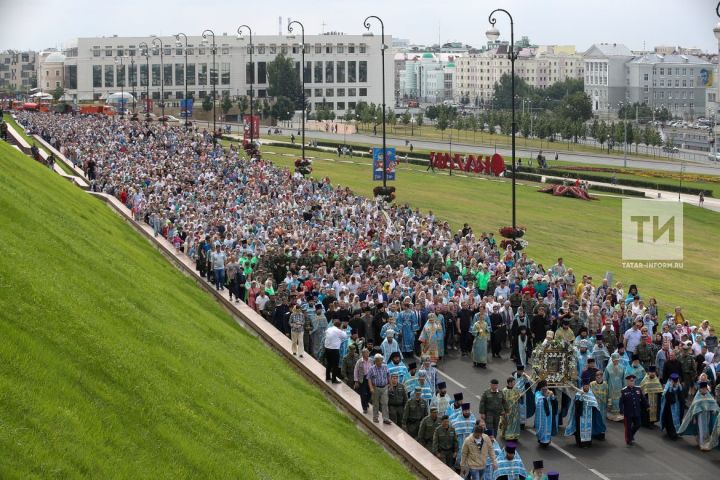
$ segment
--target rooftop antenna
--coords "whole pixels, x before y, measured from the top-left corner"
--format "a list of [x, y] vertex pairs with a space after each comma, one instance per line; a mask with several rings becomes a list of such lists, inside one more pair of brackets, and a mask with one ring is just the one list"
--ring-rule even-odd
[[323, 21], [321, 25], [322, 27], [322, 34], [326, 33], [325, 32], [325, 28], [327, 24]]
[[278, 29], [279, 27], [278, 34], [280, 36], [282, 36], [282, 16], [279, 16], [278, 19]]

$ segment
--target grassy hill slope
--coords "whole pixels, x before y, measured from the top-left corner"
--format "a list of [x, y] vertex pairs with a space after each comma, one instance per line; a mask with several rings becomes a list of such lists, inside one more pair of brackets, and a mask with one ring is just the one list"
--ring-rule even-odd
[[297, 478], [410, 478], [404, 467], [373, 442], [276, 354], [237, 325], [207, 294], [186, 278], [106, 206], [0, 142], [0, 440], [0, 478]]

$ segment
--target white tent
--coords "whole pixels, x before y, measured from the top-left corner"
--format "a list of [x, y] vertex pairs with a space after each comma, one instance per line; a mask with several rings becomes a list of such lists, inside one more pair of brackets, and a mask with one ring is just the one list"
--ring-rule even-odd
[[37, 93], [30, 95], [31, 98], [42, 99], [48, 100], [53, 99], [53, 96], [49, 94], [41, 92], [37, 92]]
[[132, 94], [128, 92], [117, 92], [109, 95], [106, 100], [106, 103], [111, 104], [120, 104], [122, 99], [122, 103], [127, 104], [133, 102], [134, 98]]

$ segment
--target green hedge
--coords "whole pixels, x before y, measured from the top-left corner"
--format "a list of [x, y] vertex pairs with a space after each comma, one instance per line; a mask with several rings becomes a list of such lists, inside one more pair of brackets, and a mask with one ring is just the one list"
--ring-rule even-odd
[[[616, 184], [633, 187], [653, 189], [654, 190], [659, 189], [667, 191], [698, 195], [701, 191], [708, 197], [712, 197], [712, 191], [690, 187], [668, 184], [659, 184], [656, 182], [641, 180], [622, 178], [616, 178]], [[571, 171], [551, 168], [547, 169], [543, 169], [524, 167], [519, 167], [519, 171], [523, 172], [566, 177], [574, 179], [578, 178], [583, 180], [610, 183], [610, 177], [581, 171]]]

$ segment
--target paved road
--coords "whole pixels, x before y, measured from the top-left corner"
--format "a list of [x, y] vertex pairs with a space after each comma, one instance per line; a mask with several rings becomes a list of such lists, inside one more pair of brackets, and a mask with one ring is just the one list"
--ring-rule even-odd
[[[720, 478], [720, 449], [707, 453], [700, 452], [693, 439], [684, 437], [674, 442], [669, 440], [656, 429], [650, 430], [643, 428], [637, 433], [635, 447], [628, 447], [625, 443], [622, 423], [609, 422], [605, 442], [594, 441], [591, 449], [580, 449], [574, 445], [574, 437], [555, 436], [550, 448], [544, 450], [538, 446], [535, 436], [526, 429], [521, 435], [519, 450], [526, 467], [530, 467], [534, 459], [544, 459], [546, 468], [561, 472], [561, 479], [609, 479], [706, 480]], [[492, 360], [486, 370], [473, 368], [472, 363], [468, 357], [462, 358], [454, 352], [447, 358], [441, 361], [438, 367], [447, 384], [449, 395], [462, 390], [466, 401], [471, 400], [473, 412], [477, 414], [478, 398], [489, 385], [491, 378], [497, 378], [503, 387], [514, 367], [505, 349], [502, 360]], [[531, 420], [527, 425], [532, 428]]]
[[[559, 151], [560, 159], [568, 161], [586, 164], [599, 164], [623, 167], [623, 159], [618, 157], [568, 152]], [[668, 161], [644, 160], [628, 159], [628, 167], [635, 168], [649, 169], [678, 172], [681, 167], [680, 163]], [[720, 175], [720, 163], [714, 163], [707, 160], [700, 163], [686, 162], [685, 171], [689, 173]], [[449, 151], [449, 144], [445, 142], [418, 140], [412, 142], [415, 148], [440, 151]], [[364, 134], [347, 135], [347, 139], [354, 142], [381, 145], [381, 137]], [[306, 139], [313, 139], [344, 140], [344, 135], [313, 131], [306, 131]], [[453, 150], [471, 151], [492, 148], [453, 142]], [[537, 153], [537, 149], [532, 150], [518, 147], [515, 155], [526, 158]], [[405, 146], [404, 139], [387, 138], [387, 146]], [[504, 156], [511, 157], [511, 150], [507, 148], [497, 148], [497, 152]], [[289, 135], [292, 130], [282, 130]], [[550, 164], [555, 162], [550, 158]]]

